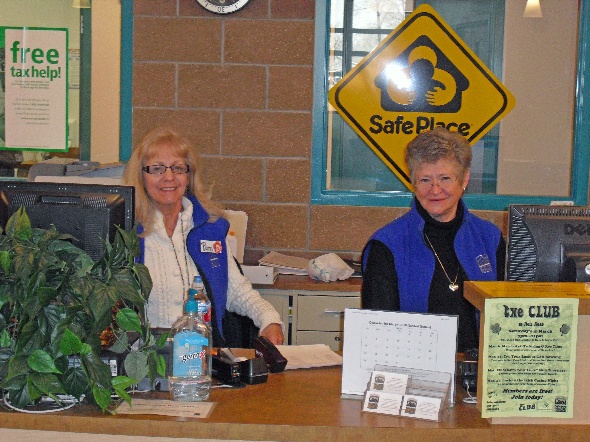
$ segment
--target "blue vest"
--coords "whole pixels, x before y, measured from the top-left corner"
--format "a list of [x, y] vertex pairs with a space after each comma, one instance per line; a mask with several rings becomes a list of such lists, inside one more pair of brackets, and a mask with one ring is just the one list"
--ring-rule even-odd
[[[226, 310], [228, 283], [228, 256], [225, 239], [229, 228], [229, 222], [224, 218], [220, 218], [212, 223], [208, 223], [209, 215], [193, 195], [187, 195], [193, 206], [193, 215], [194, 227], [189, 233], [187, 239], [187, 249], [205, 283], [208, 290], [208, 295], [213, 305], [218, 330], [223, 338], [222, 321]], [[145, 243], [143, 238], [139, 238], [140, 250], [139, 262], [144, 262]]]
[[[401, 311], [424, 313], [428, 312], [428, 304], [429, 292], [435, 268], [435, 257], [425, 242], [423, 235], [425, 222], [418, 212], [413, 202], [410, 211], [375, 232], [370, 239], [379, 240], [390, 249], [394, 257], [395, 268], [398, 278], [398, 286]], [[463, 221], [455, 237], [454, 244], [455, 253], [469, 280], [480, 281], [492, 281], [497, 280], [497, 271], [496, 254], [502, 232], [491, 222], [479, 218], [469, 212], [462, 202], [464, 209]], [[363, 269], [365, 269], [369, 246], [363, 251]]]

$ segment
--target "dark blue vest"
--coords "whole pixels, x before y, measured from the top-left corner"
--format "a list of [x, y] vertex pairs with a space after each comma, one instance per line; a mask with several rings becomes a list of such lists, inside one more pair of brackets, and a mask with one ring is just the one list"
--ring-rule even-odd
[[[435, 268], [435, 257], [425, 242], [423, 235], [425, 222], [416, 209], [414, 202], [409, 212], [376, 231], [370, 239], [376, 239], [385, 244], [391, 251], [394, 257], [395, 268], [398, 278], [398, 284], [401, 311], [425, 313], [428, 311], [428, 302], [429, 292]], [[501, 233], [497, 226], [490, 222], [479, 218], [469, 212], [462, 201], [464, 208], [464, 218], [455, 238], [454, 247], [458, 259], [470, 280], [479, 281], [493, 281], [497, 279], [496, 251], [500, 242]], [[369, 247], [364, 249], [363, 264], [364, 269]]]
[[[225, 240], [229, 227], [229, 222], [224, 218], [220, 218], [212, 223], [208, 223], [209, 215], [193, 195], [188, 195], [188, 199], [192, 202], [194, 227], [189, 233], [187, 239], [187, 249], [204, 281], [208, 291], [208, 295], [212, 302], [217, 328], [223, 338], [222, 321], [226, 310], [228, 283], [228, 257]], [[139, 262], [144, 262], [144, 254], [145, 246], [144, 239], [140, 238], [140, 252]]]

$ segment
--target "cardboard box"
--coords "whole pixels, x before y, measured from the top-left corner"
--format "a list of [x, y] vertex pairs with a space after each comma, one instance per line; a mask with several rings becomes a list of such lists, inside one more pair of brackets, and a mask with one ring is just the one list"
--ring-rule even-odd
[[241, 267], [243, 271], [245, 276], [250, 280], [252, 284], [273, 284], [278, 276], [278, 269], [274, 267], [264, 266], [249, 266], [243, 265]]

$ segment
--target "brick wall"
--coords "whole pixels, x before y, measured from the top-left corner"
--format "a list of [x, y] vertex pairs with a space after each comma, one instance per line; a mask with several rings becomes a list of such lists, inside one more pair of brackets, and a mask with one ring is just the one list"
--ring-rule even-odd
[[[333, 250], [344, 257], [357, 257], [369, 235], [377, 228], [404, 212], [405, 209], [332, 206], [312, 206], [310, 202], [312, 129], [314, 18], [315, 0], [251, 0], [243, 10], [226, 16], [215, 15], [203, 9], [193, 0], [134, 0], [133, 127], [134, 141], [154, 125], [170, 124], [190, 138], [199, 150], [204, 163], [206, 181], [214, 184], [214, 197], [229, 209], [246, 211], [249, 217], [245, 261], [253, 262], [271, 250], [311, 258]], [[505, 214], [500, 212], [478, 213], [503, 227]]]

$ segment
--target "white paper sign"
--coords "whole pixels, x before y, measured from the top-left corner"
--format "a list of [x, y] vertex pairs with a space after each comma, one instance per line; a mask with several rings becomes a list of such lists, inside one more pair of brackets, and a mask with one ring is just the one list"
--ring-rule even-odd
[[6, 129], [4, 148], [47, 150], [67, 150], [67, 105], [68, 29], [11, 28], [0, 28], [0, 32], [4, 32], [5, 52], [5, 106], [4, 110]]
[[[342, 395], [362, 396], [367, 388], [372, 372], [377, 365], [412, 368], [450, 373], [453, 379], [455, 373], [458, 318], [454, 316], [354, 309], [345, 309], [344, 326]], [[451, 391], [451, 402], [454, 402], [454, 387]]]

